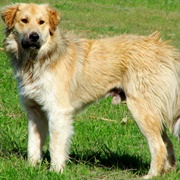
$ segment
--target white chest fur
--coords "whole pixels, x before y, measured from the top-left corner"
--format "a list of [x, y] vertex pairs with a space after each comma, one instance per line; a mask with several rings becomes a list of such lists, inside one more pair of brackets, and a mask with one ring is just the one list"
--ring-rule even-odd
[[26, 98], [31, 99], [35, 101], [39, 104], [44, 104], [44, 101], [47, 101], [48, 99], [52, 99], [52, 97], [50, 97], [52, 93], [51, 93], [53, 89], [53, 84], [52, 75], [47, 70], [43, 72], [44, 71], [37, 71], [33, 70], [32, 72], [31, 70], [26, 73], [21, 73], [21, 76], [17, 78], [18, 82], [18, 88], [20, 96], [22, 96]]

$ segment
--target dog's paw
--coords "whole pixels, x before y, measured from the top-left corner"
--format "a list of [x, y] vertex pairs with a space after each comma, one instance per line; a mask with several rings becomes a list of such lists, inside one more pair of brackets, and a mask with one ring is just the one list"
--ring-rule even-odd
[[57, 165], [52, 164], [50, 168], [50, 171], [59, 173], [63, 173], [64, 169], [64, 165], [59, 165], [55, 164]]
[[36, 165], [41, 163], [42, 161], [42, 159], [38, 158], [29, 158], [28, 160], [30, 165], [32, 166], [36, 166]]
[[141, 178], [146, 179], [151, 179], [158, 176], [159, 174], [156, 173], [156, 174], [149, 173]]
[[167, 161], [164, 168], [164, 172], [171, 172], [176, 170], [176, 163], [174, 159], [174, 162], [171, 158], [171, 162]]
[[153, 176], [146, 174], [148, 175], [143, 176], [143, 179], [151, 179]]

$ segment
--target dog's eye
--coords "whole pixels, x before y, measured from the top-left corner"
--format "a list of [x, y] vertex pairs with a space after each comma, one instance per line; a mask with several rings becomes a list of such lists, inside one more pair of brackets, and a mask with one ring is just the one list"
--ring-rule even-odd
[[22, 22], [26, 24], [27, 22], [28, 24], [28, 20], [25, 18], [21, 19]]
[[41, 25], [45, 23], [44, 20], [40, 20], [39, 23]]

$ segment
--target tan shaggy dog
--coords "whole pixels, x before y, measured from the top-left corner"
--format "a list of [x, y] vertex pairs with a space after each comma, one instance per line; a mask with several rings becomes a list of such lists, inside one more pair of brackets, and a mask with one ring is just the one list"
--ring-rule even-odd
[[72, 116], [87, 105], [101, 98], [111, 95], [116, 99], [120, 98], [122, 91], [125, 95], [127, 106], [142, 133], [146, 137], [149, 147], [151, 155], [151, 161], [149, 173], [143, 178], [150, 178], [172, 169], [175, 168], [175, 159], [173, 146], [166, 133], [165, 127], [168, 127], [175, 136], [180, 137], [180, 57], [178, 51], [160, 39], [158, 33], [154, 33], [148, 36], [126, 35], [110, 38], [94, 40], [75, 38], [67, 34], [63, 33], [57, 28], [60, 18], [59, 13], [47, 5], [27, 4], [21, 3], [7, 6], [1, 9], [1, 15], [6, 25], [6, 37], [4, 41], [6, 51], [10, 55], [18, 85], [19, 95], [22, 105], [27, 114], [28, 120], [28, 157], [31, 164], [34, 165], [41, 160], [42, 154], [42, 147], [45, 141], [48, 130], [49, 128], [50, 140], [51, 169], [57, 171], [63, 171], [65, 163], [68, 158], [68, 151], [71, 137], [73, 133], [72, 120]]

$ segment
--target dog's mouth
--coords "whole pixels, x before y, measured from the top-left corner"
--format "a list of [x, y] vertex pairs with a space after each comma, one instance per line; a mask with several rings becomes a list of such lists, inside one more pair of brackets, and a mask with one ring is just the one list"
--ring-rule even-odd
[[31, 42], [27, 40], [22, 40], [21, 43], [23, 49], [33, 49], [31, 50], [35, 49], [39, 49], [41, 46], [39, 42]]

